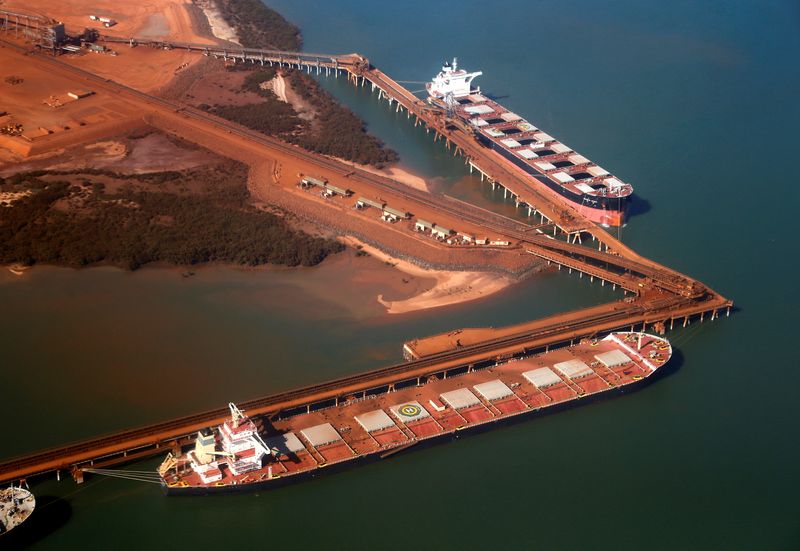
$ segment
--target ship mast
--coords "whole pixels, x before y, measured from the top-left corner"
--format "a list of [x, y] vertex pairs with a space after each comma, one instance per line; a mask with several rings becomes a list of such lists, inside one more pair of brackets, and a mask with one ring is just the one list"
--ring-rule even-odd
[[233, 402], [229, 403], [229, 407], [231, 414], [231, 419], [233, 428], [238, 428], [239, 422], [245, 418], [244, 414]]
[[[231, 412], [232, 428], [238, 428], [240, 421], [247, 419], [243, 411], [238, 408], [233, 402], [229, 403], [229, 408]], [[276, 455], [275, 450], [271, 449], [263, 440], [259, 434], [257, 429], [254, 426], [253, 436], [257, 442], [262, 445], [267, 454], [274, 456]]]

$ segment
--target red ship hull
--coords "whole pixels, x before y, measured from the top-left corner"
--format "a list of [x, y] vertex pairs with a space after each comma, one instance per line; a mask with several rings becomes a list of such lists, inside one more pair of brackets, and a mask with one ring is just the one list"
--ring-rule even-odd
[[293, 415], [282, 419], [280, 412], [264, 437], [265, 445], [273, 454], [260, 469], [238, 476], [222, 461], [218, 462], [223, 477], [214, 483], [203, 483], [198, 473], [189, 469], [168, 471], [163, 475], [163, 488], [168, 495], [191, 495], [233, 492], [280, 486], [385, 457], [406, 449], [458, 437], [469, 432], [480, 431], [527, 418], [539, 412], [551, 412], [637, 386], [643, 382], [672, 356], [668, 341], [655, 336], [636, 333], [615, 333], [599, 341], [584, 341], [576, 345], [477, 369], [467, 366], [461, 374], [425, 380], [398, 381], [393, 389], [344, 397], [334, 405]]

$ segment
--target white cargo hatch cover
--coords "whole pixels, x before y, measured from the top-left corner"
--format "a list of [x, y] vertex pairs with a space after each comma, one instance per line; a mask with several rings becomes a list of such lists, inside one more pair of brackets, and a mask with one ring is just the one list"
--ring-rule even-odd
[[569, 378], [573, 379], [582, 377], [593, 373], [592, 369], [582, 361], [577, 359], [573, 359], [567, 361], [554, 364], [555, 369], [556, 369]]
[[367, 432], [374, 432], [395, 426], [392, 420], [382, 409], [378, 409], [356, 416], [355, 419]]
[[625, 353], [617, 349], [616, 349], [595, 355], [595, 358], [608, 368], [626, 364], [632, 361]]
[[329, 423], [325, 423], [301, 430], [302, 435], [315, 447], [321, 446], [342, 440], [342, 438], [333, 426]]
[[513, 391], [504, 383], [498, 379], [497, 379], [476, 385], [473, 388], [487, 400], [490, 401], [504, 398], [513, 394]]
[[451, 407], [454, 409], [460, 409], [480, 404], [480, 400], [469, 390], [465, 388], [459, 389], [440, 394], [441, 399]]
[[532, 384], [538, 388], [542, 388], [554, 385], [562, 382], [562, 379], [548, 367], [544, 367], [531, 370], [523, 373], [523, 376]]

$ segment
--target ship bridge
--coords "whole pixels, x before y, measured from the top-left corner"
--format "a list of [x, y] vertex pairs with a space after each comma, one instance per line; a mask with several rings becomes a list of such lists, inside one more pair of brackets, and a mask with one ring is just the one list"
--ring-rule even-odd
[[438, 98], [442, 98], [451, 95], [456, 98], [467, 96], [471, 93], [471, 83], [474, 78], [482, 75], [482, 71], [467, 73], [466, 71], [457, 69], [457, 58], [453, 58], [452, 64], [448, 62], [444, 64], [440, 73], [427, 85], [427, 89], [430, 95]]

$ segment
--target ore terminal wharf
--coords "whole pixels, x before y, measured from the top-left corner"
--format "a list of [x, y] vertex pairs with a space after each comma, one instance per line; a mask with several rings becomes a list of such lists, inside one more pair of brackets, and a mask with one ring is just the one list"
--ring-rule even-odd
[[[415, 126], [420, 124], [493, 185], [502, 187], [535, 222], [531, 224], [505, 219], [466, 205], [438, 202], [434, 196], [339, 162], [310, 153], [187, 106], [141, 92], [38, 53], [24, 50], [29, 59], [141, 104], [162, 117], [177, 117], [245, 139], [255, 146], [281, 150], [315, 163], [321, 173], [336, 174], [402, 193], [418, 203], [462, 217], [515, 241], [523, 250], [562, 270], [599, 284], [622, 288], [625, 296], [620, 300], [500, 329], [466, 329], [408, 342], [403, 347], [405, 362], [261, 398], [238, 402], [240, 407], [264, 426], [274, 420], [338, 405], [341, 400], [362, 399], [492, 366], [498, 361], [535, 354], [621, 329], [663, 333], [677, 326], [713, 320], [730, 313], [734, 303], [697, 280], [641, 256], [589, 220], [567, 202], [476, 142], [469, 128], [419, 98], [357, 54], [333, 55], [251, 49], [102, 36], [98, 40], [133, 46], [188, 50], [241, 63], [284, 66], [336, 76], [344, 75], [356, 86], [368, 86], [398, 112], [404, 111]], [[69, 474], [82, 483], [85, 469], [101, 468], [163, 454], [192, 441], [197, 431], [224, 422], [229, 413], [226, 407], [0, 461], [0, 483], [19, 482], [35, 476]], [[57, 33], [34, 17], [4, 17], [0, 11], [0, 31], [16, 31], [15, 22], [29, 32], [45, 33], [50, 42], [41, 50], [58, 54]], [[2, 46], [25, 50], [17, 44], [1, 40]]]

